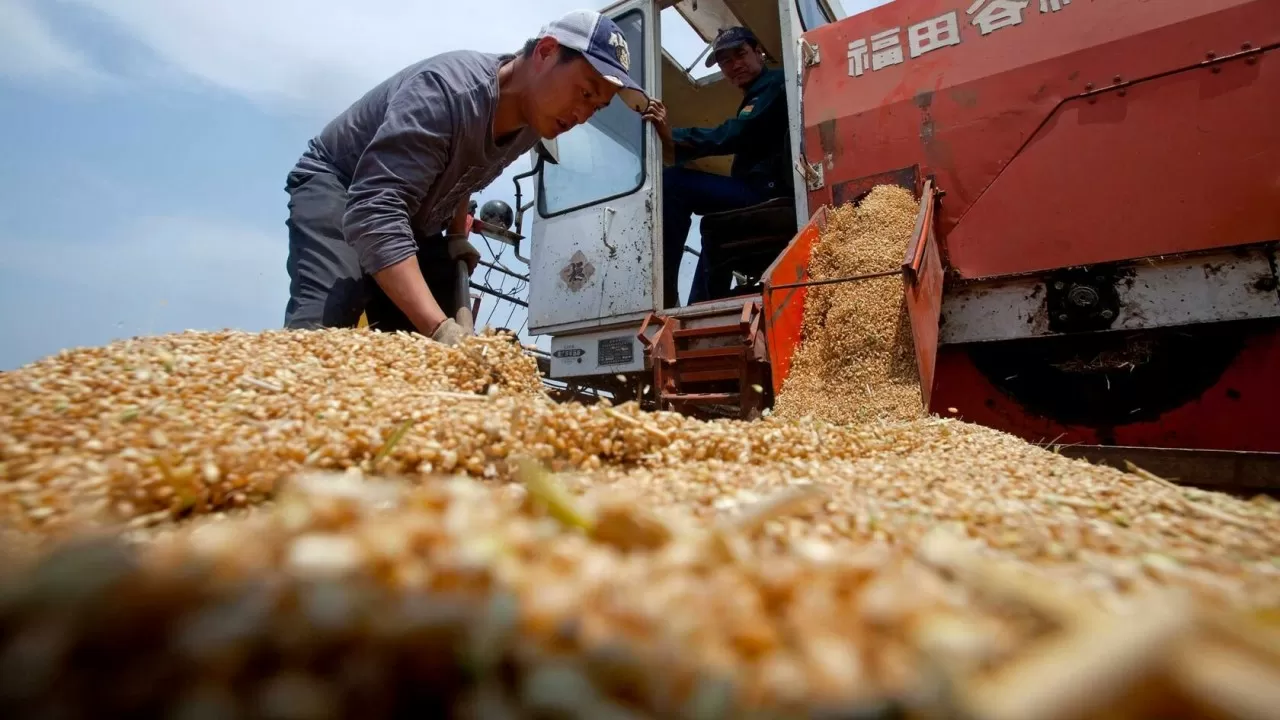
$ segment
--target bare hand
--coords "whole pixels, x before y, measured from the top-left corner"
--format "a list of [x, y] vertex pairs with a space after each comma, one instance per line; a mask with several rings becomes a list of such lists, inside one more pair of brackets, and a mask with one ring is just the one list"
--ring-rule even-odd
[[667, 110], [662, 102], [657, 100], [651, 100], [649, 105], [642, 116], [645, 120], [653, 123], [664, 146], [669, 147], [673, 144], [672, 132], [667, 117]]

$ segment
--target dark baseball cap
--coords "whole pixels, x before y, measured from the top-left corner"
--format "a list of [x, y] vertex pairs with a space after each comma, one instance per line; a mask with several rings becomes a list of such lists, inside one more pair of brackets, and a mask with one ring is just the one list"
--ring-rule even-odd
[[749, 45], [759, 46], [758, 38], [746, 27], [736, 26], [722, 30], [717, 36], [713, 43], [713, 47], [705, 62], [706, 67], [710, 68], [716, 64], [716, 56], [719, 51]]
[[638, 112], [642, 112], [649, 106], [649, 98], [642, 88], [630, 76], [631, 57], [625, 35], [611, 19], [597, 12], [589, 10], [578, 10], [569, 13], [543, 28], [537, 38], [550, 37], [556, 39], [559, 44], [579, 52], [606, 80], [619, 88], [618, 93], [627, 105]]

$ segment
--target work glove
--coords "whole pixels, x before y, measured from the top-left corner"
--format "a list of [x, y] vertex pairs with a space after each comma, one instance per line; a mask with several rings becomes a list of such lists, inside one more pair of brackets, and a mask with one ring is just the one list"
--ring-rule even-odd
[[474, 272], [480, 258], [480, 252], [469, 242], [467, 234], [451, 234], [446, 236], [447, 247], [450, 258], [455, 261], [465, 259], [468, 265], [469, 272]]
[[430, 339], [448, 346], [455, 346], [467, 335], [466, 331], [456, 322], [452, 318], [448, 318], [440, 323], [432, 335]]

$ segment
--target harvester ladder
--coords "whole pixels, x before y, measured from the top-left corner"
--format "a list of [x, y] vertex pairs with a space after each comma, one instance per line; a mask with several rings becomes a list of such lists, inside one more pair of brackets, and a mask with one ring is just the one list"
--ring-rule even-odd
[[[650, 314], [643, 323], [639, 335], [649, 354], [654, 374], [654, 387], [660, 409], [687, 413], [712, 406], [735, 406], [741, 419], [757, 418], [767, 403], [764, 394], [769, 383], [767, 356], [762, 329], [761, 305], [758, 297], [745, 301], [737, 321], [714, 325], [688, 326], [689, 321], [679, 317]], [[646, 331], [656, 324], [659, 329], [650, 338]]]

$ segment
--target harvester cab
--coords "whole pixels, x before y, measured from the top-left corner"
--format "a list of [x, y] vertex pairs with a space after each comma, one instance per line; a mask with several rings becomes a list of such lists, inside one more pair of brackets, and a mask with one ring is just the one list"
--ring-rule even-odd
[[[654, 360], [653, 338], [668, 325], [669, 333], [690, 331], [696, 327], [732, 326], [721, 340], [735, 351], [703, 364], [701, 378], [723, 380], [725, 393], [708, 393], [737, 407], [738, 398], [727, 398], [751, 375], [750, 385], [768, 384], [750, 355], [737, 352], [746, 343], [742, 333], [759, 327], [759, 282], [765, 271], [809, 217], [804, 180], [797, 179], [795, 195], [701, 219], [701, 236], [733, 243], [733, 262], [718, 270], [737, 281], [732, 297], [680, 308], [680, 298], [664, 297], [664, 265], [697, 255], [688, 245], [684, 258], [662, 256], [663, 151], [655, 129], [617, 100], [585, 124], [558, 138], [558, 163], [538, 162], [536, 210], [527, 230], [530, 240], [529, 332], [551, 337], [550, 377], [627, 394], [629, 388], [648, 386]], [[666, 105], [672, 127], [713, 127], [737, 114], [742, 92], [719, 73], [694, 78], [718, 33], [731, 26], [747, 27], [760, 42], [769, 65], [786, 73], [792, 161], [799, 162], [801, 129], [798, 71], [801, 33], [838, 20], [844, 15], [838, 3], [825, 0], [624, 0], [605, 9], [628, 38], [633, 78]], [[662, 48], [663, 23], [686, 23], [708, 46], [688, 67]], [[728, 176], [731, 155], [694, 160], [688, 167]], [[712, 330], [699, 344], [716, 346]]]

